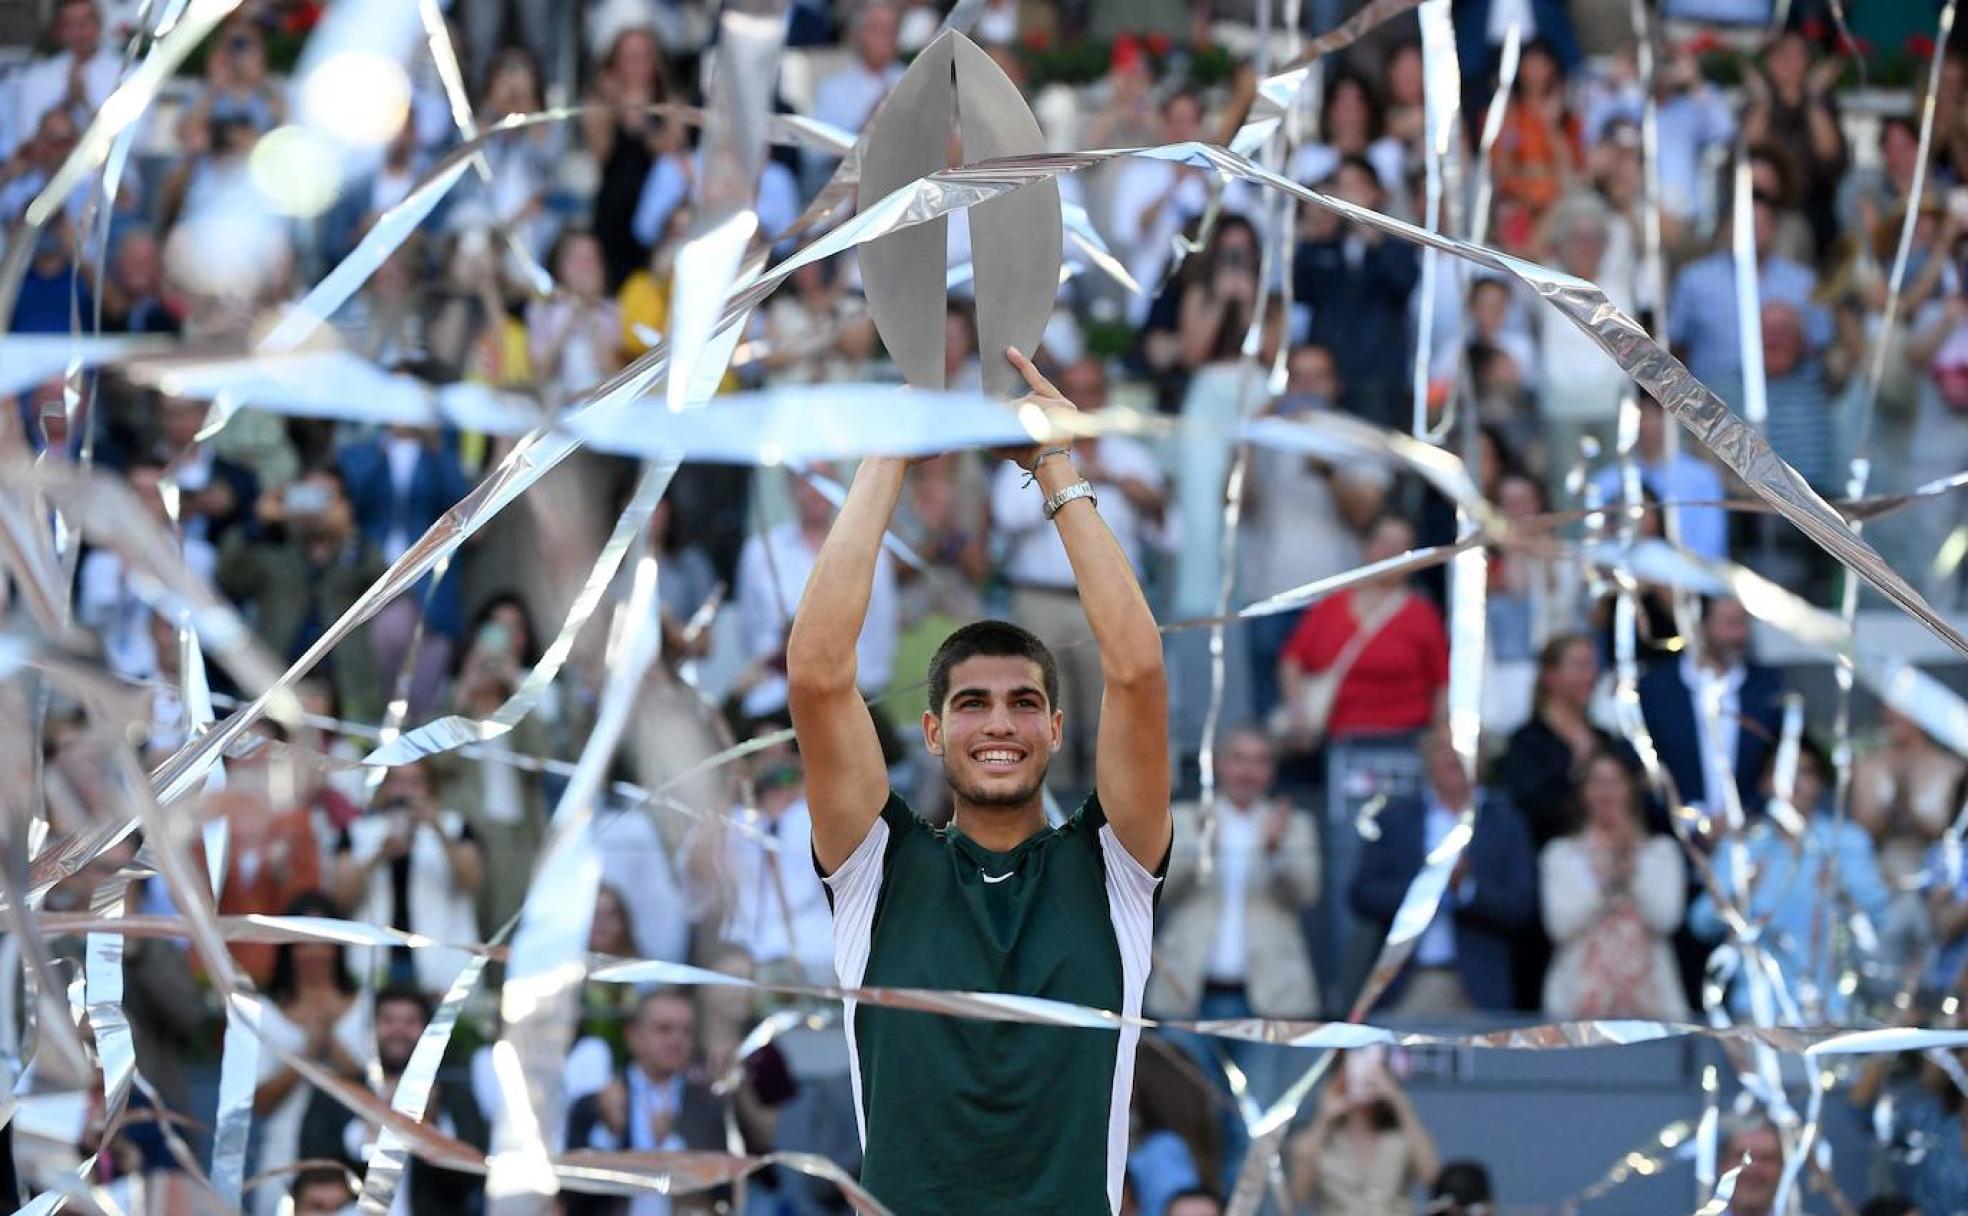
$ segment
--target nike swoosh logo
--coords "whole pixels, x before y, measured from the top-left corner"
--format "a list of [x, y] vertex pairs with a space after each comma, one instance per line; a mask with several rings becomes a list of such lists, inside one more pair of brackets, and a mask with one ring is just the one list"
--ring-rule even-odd
[[980, 869], [980, 874], [986, 884], [994, 884], [1002, 882], [1009, 879], [1014, 876], [1015, 871], [1009, 872], [994, 876], [983, 872]]

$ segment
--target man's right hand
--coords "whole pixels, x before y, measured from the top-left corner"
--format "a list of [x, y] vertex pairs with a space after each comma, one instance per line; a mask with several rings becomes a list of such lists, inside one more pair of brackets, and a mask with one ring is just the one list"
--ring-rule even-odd
[[611, 1080], [597, 1095], [597, 1106], [601, 1121], [620, 1142], [625, 1140], [627, 1127], [628, 1097], [626, 1087], [620, 1078]]

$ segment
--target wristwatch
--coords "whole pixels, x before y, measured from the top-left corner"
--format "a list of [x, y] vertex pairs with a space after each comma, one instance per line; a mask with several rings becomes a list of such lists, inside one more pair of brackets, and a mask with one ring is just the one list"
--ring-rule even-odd
[[1097, 496], [1091, 483], [1082, 479], [1046, 497], [1043, 503], [1043, 513], [1046, 520], [1050, 521], [1064, 505], [1076, 499], [1085, 498], [1097, 507]]

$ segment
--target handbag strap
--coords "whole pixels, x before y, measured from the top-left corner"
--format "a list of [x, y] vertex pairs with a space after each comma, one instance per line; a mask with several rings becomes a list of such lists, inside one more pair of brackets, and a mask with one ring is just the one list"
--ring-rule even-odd
[[1361, 622], [1357, 631], [1344, 645], [1332, 665], [1323, 674], [1328, 675], [1335, 690], [1341, 684], [1366, 647], [1391, 621], [1405, 603], [1409, 592], [1400, 590], [1381, 603], [1368, 620]]

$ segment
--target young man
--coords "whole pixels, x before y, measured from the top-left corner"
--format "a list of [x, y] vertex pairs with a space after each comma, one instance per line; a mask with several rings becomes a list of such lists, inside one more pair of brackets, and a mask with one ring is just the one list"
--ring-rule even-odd
[[[1098, 651], [1105, 690], [1098, 727], [1094, 794], [1064, 826], [1048, 829], [1041, 800], [1048, 762], [1063, 740], [1056, 665], [1043, 643], [1017, 626], [987, 620], [957, 630], [932, 659], [923, 744], [942, 762], [956, 809], [949, 829], [929, 829], [890, 788], [874, 725], [856, 687], [855, 652], [886, 527], [902, 492], [906, 460], [864, 459], [809, 579], [787, 643], [789, 706], [806, 768], [814, 854], [835, 912], [836, 966], [843, 984], [1008, 992], [1137, 1014], [1149, 965], [1153, 904], [1171, 842], [1166, 684], [1159, 633], [1131, 569], [1066, 447], [1020, 453], [1067, 551]], [[898, 1215], [1113, 1212], [1120, 1204], [1136, 1031], [1104, 1032], [951, 1018], [847, 1003], [846, 1016], [864, 1159], [862, 1183]], [[1043, 405], [1071, 406], [1020, 352], [1007, 352]]]

